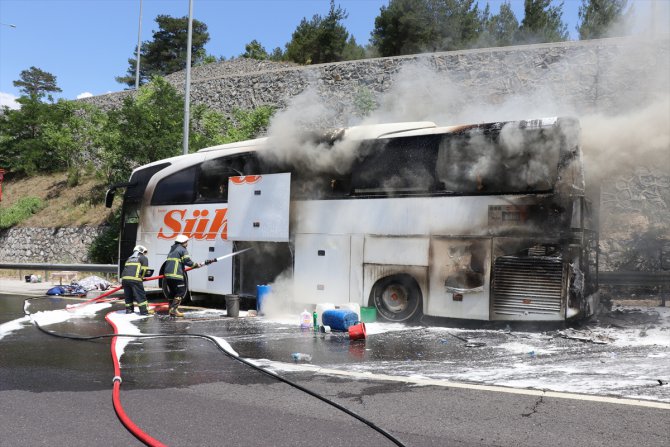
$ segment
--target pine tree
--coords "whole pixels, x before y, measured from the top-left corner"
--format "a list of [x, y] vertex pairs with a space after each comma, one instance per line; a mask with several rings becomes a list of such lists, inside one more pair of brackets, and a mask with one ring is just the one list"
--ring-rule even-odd
[[628, 0], [582, 0], [582, 4], [579, 8], [579, 14], [580, 22], [576, 29], [579, 33], [580, 40], [592, 39], [627, 35], [630, 31], [624, 20], [631, 10], [625, 11], [628, 4]]
[[516, 39], [517, 43], [538, 43], [564, 41], [568, 39], [567, 25], [562, 20], [563, 2], [555, 6], [551, 6], [551, 0], [525, 0], [524, 7], [524, 16]]

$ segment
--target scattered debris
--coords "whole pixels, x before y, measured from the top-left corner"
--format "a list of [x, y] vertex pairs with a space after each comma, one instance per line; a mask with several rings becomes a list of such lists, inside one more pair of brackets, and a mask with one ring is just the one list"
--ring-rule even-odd
[[94, 290], [101, 290], [103, 291], [108, 289], [111, 287], [111, 283], [100, 277], [93, 275], [80, 280], [75, 280], [71, 282], [71, 286], [79, 286], [87, 291]]
[[611, 343], [615, 341], [615, 339], [602, 334], [595, 333], [588, 330], [582, 331], [569, 328], [564, 330], [560, 330], [556, 333], [560, 336], [564, 338], [577, 340], [585, 342], [589, 342], [597, 344], [607, 344]]

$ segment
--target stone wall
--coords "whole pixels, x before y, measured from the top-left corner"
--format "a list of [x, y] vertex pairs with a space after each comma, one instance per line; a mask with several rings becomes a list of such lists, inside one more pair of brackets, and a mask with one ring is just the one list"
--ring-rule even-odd
[[89, 263], [88, 250], [95, 238], [102, 232], [102, 228], [92, 227], [81, 227], [79, 228], [13, 228], [0, 232], [0, 262], [5, 263]]
[[[438, 90], [446, 86], [462, 94], [452, 98], [456, 103], [443, 105], [452, 109], [471, 103], [499, 104], [516, 95], [550, 97], [556, 109], [579, 111], [607, 110], [634, 102], [642, 103], [651, 97], [649, 71], [664, 65], [660, 72], [667, 73], [670, 39], [643, 40], [628, 38], [607, 39], [470, 50], [373, 59], [306, 66], [238, 59], [196, 67], [192, 70], [191, 104], [203, 104], [228, 114], [235, 108], [249, 109], [263, 105], [274, 105], [284, 110], [295, 97], [311, 89], [321, 103], [332, 109], [336, 124], [350, 124], [357, 111], [355, 107], [356, 99], [362, 90], [371, 93], [378, 102], [403, 79], [399, 74], [405, 70], [418, 68], [436, 76], [429, 79], [430, 85], [422, 85], [423, 80], [417, 77], [412, 80], [418, 90], [426, 88]], [[117, 107], [125, 96], [134, 93], [128, 90], [79, 100], [105, 108]], [[166, 77], [182, 92], [184, 87], [184, 72]]]
[[[192, 70], [191, 101], [229, 114], [236, 108], [249, 109], [263, 105], [275, 105], [282, 113], [292, 110], [308, 125], [354, 125], [363, 119], [359, 103], [361, 99], [372, 101], [377, 110], [367, 121], [378, 122], [427, 120], [445, 124], [503, 119], [520, 112], [533, 119], [536, 110], [551, 110], [551, 115], [574, 114], [581, 117], [590, 114], [618, 115], [627, 110], [644, 108], [647, 104], [669, 95], [670, 38], [664, 37], [652, 40], [622, 38], [437, 53], [306, 66], [239, 59], [197, 67]], [[602, 260], [606, 269], [621, 267], [640, 233], [670, 239], [670, 162], [639, 160], [639, 165], [622, 172], [608, 172], [602, 169], [607, 158], [596, 163], [602, 179], [603, 214], [601, 222]], [[85, 262], [87, 245], [99, 229], [16, 229], [0, 234], [0, 260], [19, 259], [25, 262]], [[135, 92], [128, 90], [80, 100], [107, 109], [118, 107], [126, 96]], [[166, 77], [179, 89], [183, 90], [184, 72]], [[665, 135], [670, 124], [661, 122]], [[632, 146], [645, 142], [633, 139]], [[620, 152], [636, 149], [624, 146]]]

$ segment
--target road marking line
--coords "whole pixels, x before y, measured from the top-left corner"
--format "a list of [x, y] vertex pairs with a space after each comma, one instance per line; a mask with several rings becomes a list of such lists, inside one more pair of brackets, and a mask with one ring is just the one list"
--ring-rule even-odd
[[394, 376], [383, 374], [378, 374], [367, 372], [357, 372], [343, 371], [309, 366], [305, 365], [305, 369], [309, 369], [315, 372], [324, 374], [344, 376], [362, 379], [392, 381], [396, 382], [411, 383], [424, 386], [436, 386], [458, 388], [497, 392], [535, 396], [553, 397], [557, 398], [588, 401], [606, 403], [653, 408], [670, 410], [670, 403], [650, 401], [628, 398], [624, 398], [600, 396], [540, 390], [510, 388], [501, 386], [472, 384], [455, 382], [443, 380]]

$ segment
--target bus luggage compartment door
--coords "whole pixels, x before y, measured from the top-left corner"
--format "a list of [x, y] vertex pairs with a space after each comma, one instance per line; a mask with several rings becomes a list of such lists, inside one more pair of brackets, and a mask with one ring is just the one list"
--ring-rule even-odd
[[294, 292], [294, 302], [313, 304], [323, 303], [344, 304], [349, 302], [350, 252], [350, 235], [295, 234]]
[[430, 276], [430, 296], [425, 314], [429, 315], [463, 319], [489, 320], [490, 280], [491, 238], [446, 238], [436, 237], [431, 240], [432, 269]]
[[289, 238], [290, 175], [290, 173], [229, 177], [229, 186], [227, 221], [227, 239], [233, 241], [250, 241], [287, 242]]

